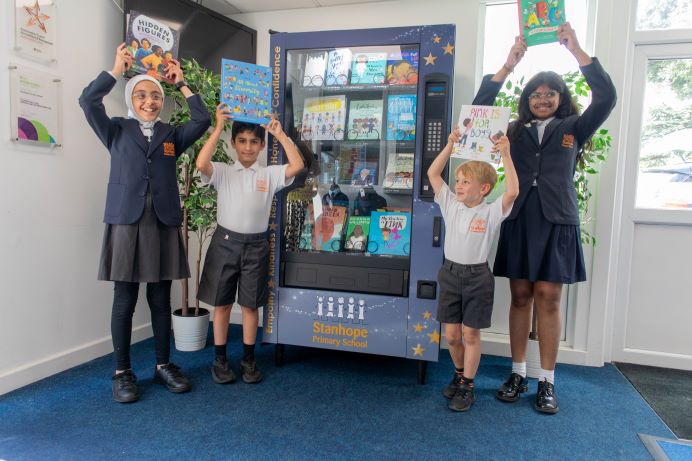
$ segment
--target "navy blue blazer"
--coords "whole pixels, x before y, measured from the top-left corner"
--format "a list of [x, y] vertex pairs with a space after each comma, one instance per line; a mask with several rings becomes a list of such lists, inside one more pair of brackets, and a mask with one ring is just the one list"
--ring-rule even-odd
[[[520, 190], [508, 220], [516, 218], [535, 179], [545, 219], [555, 224], [576, 225], [580, 224], [577, 196], [573, 181], [579, 149], [608, 117], [616, 102], [616, 90], [610, 78], [595, 57], [592, 63], [580, 68], [593, 93], [591, 103], [581, 116], [575, 115], [563, 119], [555, 118], [546, 126], [541, 143], [538, 142], [538, 133], [535, 124], [523, 128], [517, 140], [511, 140], [511, 156], [517, 172]], [[472, 104], [491, 105], [504, 83], [490, 81], [492, 75], [486, 75]]]
[[104, 71], [84, 89], [79, 101], [89, 124], [110, 153], [110, 171], [107, 193], [104, 222], [111, 224], [131, 224], [137, 222], [143, 213], [147, 188], [151, 189], [154, 209], [159, 220], [167, 226], [181, 226], [182, 216], [177, 177], [176, 158], [201, 137], [211, 124], [210, 117], [199, 95], [192, 96], [187, 99], [192, 119], [178, 128], [162, 122], [156, 122], [151, 142], [147, 141], [140, 128], [138, 120], [119, 117], [108, 118], [102, 100], [116, 84], [116, 78]]

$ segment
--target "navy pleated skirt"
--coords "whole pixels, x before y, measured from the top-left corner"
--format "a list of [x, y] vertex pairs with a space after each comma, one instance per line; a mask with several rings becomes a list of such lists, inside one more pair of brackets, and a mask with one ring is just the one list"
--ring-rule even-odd
[[536, 187], [532, 187], [515, 219], [504, 221], [501, 227], [496, 258], [493, 271], [494, 275], [514, 279], [525, 279], [532, 282], [541, 281], [570, 284], [587, 280], [586, 276], [579, 225], [555, 224], [547, 221], [543, 214], [539, 194]]
[[189, 265], [185, 256], [180, 227], [163, 225], [158, 219], [153, 208], [151, 193], [147, 193], [144, 212], [138, 222], [129, 225], [115, 224], [106, 224], [103, 241], [98, 274], [98, 280], [130, 282], [158, 282], [164, 280], [176, 280], [190, 277]]

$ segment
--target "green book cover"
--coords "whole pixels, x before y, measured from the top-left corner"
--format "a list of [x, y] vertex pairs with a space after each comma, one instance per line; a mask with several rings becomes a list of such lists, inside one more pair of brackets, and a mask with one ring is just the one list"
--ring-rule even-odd
[[367, 248], [367, 243], [370, 224], [370, 216], [350, 216], [348, 219], [346, 238], [344, 245], [344, 249], [348, 251], [361, 252], [365, 252]]
[[560, 25], [566, 21], [564, 0], [517, 0], [520, 31], [526, 40], [528, 46], [557, 42], [557, 31]]

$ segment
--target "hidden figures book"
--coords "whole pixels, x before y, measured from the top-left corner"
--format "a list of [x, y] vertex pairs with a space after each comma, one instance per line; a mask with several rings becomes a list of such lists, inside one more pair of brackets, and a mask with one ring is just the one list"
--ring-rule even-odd
[[267, 124], [270, 120], [270, 99], [271, 71], [269, 67], [252, 64], [234, 60], [222, 59], [221, 92], [221, 102], [226, 104], [232, 115], [234, 120], [258, 124]]
[[178, 59], [179, 35], [178, 31], [157, 20], [131, 9], [128, 14], [126, 37], [126, 45], [135, 60], [132, 66], [125, 74], [129, 77], [140, 74], [146, 74], [166, 83], [173, 83], [170, 79], [165, 79], [165, 69], [171, 59]]
[[517, 0], [520, 32], [526, 40], [527, 46], [531, 46], [554, 42], [558, 42], [557, 31], [560, 25], [566, 21], [564, 0]]

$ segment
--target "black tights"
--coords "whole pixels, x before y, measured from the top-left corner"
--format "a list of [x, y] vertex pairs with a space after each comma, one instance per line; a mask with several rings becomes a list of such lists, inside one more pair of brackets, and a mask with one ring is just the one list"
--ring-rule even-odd
[[[139, 283], [115, 281], [114, 286], [114, 295], [111, 320], [111, 329], [116, 366], [116, 370], [126, 370], [131, 368], [130, 355], [130, 348], [133, 316], [138, 297]], [[171, 309], [170, 302], [171, 280], [152, 283], [147, 283], [147, 298], [151, 314], [151, 322], [154, 335], [156, 358], [157, 364], [165, 364], [169, 363], [170, 349]]]

